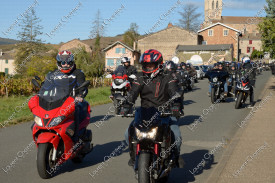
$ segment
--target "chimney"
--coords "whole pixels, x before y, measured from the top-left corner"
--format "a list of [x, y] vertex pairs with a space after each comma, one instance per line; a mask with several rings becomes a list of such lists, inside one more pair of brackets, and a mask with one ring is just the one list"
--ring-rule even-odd
[[168, 28], [173, 27], [173, 24], [171, 23], [169, 23], [167, 27]]

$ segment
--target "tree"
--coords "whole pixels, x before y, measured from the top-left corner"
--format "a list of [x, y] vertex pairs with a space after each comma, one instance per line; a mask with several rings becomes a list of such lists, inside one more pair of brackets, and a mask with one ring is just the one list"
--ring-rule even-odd
[[275, 18], [275, 0], [266, 0], [266, 1], [268, 5], [269, 6], [265, 7], [265, 12], [266, 10], [267, 17], [274, 18]]
[[20, 40], [20, 42], [17, 46], [17, 52], [15, 58], [16, 69], [17, 73], [26, 74], [27, 72], [26, 73], [27, 68], [25, 66], [27, 61], [31, 60], [30, 56], [31, 57], [38, 54], [41, 52], [46, 50], [46, 47], [42, 44], [42, 40], [38, 38], [42, 34], [41, 30], [42, 26], [39, 25], [40, 21], [40, 19], [36, 17], [35, 11], [36, 10], [32, 9], [31, 10], [27, 12], [22, 21], [22, 24], [18, 25], [21, 27], [21, 31], [19, 31], [17, 35]]
[[182, 17], [179, 21], [178, 25], [183, 28], [189, 31], [193, 31], [196, 32], [199, 28], [200, 23], [199, 22], [199, 18], [201, 15], [201, 14], [196, 12], [198, 8], [198, 7], [193, 4], [188, 4], [183, 7], [183, 12], [179, 12]]
[[251, 59], [259, 59], [263, 58], [264, 54], [263, 51], [259, 51], [255, 49], [254, 49], [252, 53], [251, 54]]
[[271, 56], [271, 58], [275, 58], [275, 14], [274, 16], [275, 8], [275, 0], [266, 0], [268, 4], [268, 5], [265, 9], [267, 16], [263, 18], [263, 21], [258, 24], [259, 29], [261, 33], [262, 39], [262, 45], [263, 49], [265, 52], [269, 52]]
[[136, 23], [132, 23], [131, 22], [130, 27], [123, 35], [123, 42], [127, 45], [133, 47], [135, 41], [137, 41], [139, 36], [138, 29], [138, 25]]
[[91, 32], [90, 31], [91, 35], [89, 37], [92, 39], [96, 37], [97, 37], [98, 34], [101, 38], [102, 37], [105, 31], [105, 26], [104, 22], [101, 17], [100, 12], [100, 10], [98, 10], [96, 14], [95, 19], [92, 23], [93, 24]]

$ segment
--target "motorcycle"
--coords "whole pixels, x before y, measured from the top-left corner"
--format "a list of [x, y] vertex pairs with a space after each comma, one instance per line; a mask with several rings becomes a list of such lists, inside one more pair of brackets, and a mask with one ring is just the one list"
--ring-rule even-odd
[[111, 74], [109, 74], [105, 77], [108, 78], [112, 78], [113, 80], [111, 86], [111, 90], [112, 94], [110, 97], [113, 101], [116, 116], [129, 117], [133, 117], [134, 115], [134, 111], [135, 110], [131, 109], [131, 112], [127, 114], [124, 114], [124, 109], [122, 104], [125, 102], [127, 94], [131, 87], [131, 83], [130, 83], [129, 79], [136, 79], [136, 77], [135, 75], [131, 75], [128, 77], [126, 73], [126, 69], [122, 66], [118, 66], [116, 70]]
[[245, 102], [247, 98], [250, 94], [250, 82], [248, 78], [244, 76], [242, 76], [240, 80], [239, 79], [236, 87], [236, 95], [235, 93], [236, 98], [235, 109], [239, 109], [244, 103], [245, 105]]
[[207, 75], [210, 82], [211, 88], [211, 94], [210, 92], [211, 97], [211, 101], [213, 104], [219, 99], [224, 100], [224, 85], [222, 81], [222, 79], [226, 77], [227, 73], [222, 71], [210, 71]]
[[192, 91], [192, 89], [194, 86], [194, 82], [195, 82], [193, 77], [190, 77], [189, 73], [188, 71], [185, 71], [181, 72], [181, 74], [183, 82], [183, 88], [182, 88], [183, 90]]
[[128, 132], [129, 134], [129, 147], [131, 154], [135, 157], [134, 170], [139, 183], [163, 182], [167, 181], [170, 171], [176, 166], [176, 158], [175, 154], [176, 150], [175, 145], [176, 141], [174, 136], [170, 128], [169, 123], [170, 118], [164, 118], [160, 119], [161, 113], [154, 108], [146, 109], [146, 113], [150, 115], [142, 115], [145, 111], [138, 110], [133, 125], [131, 125]]
[[32, 133], [34, 141], [37, 147], [37, 169], [40, 177], [44, 179], [52, 177], [56, 172], [60, 165], [70, 159], [75, 163], [80, 163], [87, 154], [91, 152], [93, 148], [92, 139], [92, 131], [86, 129], [90, 122], [90, 113], [91, 111], [90, 106], [87, 101], [83, 111], [84, 115], [79, 117], [79, 135], [80, 139], [76, 142], [72, 139], [75, 132], [75, 98], [74, 100], [75, 94], [79, 89], [88, 87], [91, 81], [86, 81], [79, 87], [70, 92], [69, 87], [69, 79], [53, 79], [55, 78], [46, 79], [41, 87], [38, 81], [42, 80], [38, 77], [34, 77], [37, 79], [32, 79], [33, 85], [40, 89], [38, 94], [31, 98], [28, 104], [30, 110], [34, 116], [34, 123], [32, 127]]

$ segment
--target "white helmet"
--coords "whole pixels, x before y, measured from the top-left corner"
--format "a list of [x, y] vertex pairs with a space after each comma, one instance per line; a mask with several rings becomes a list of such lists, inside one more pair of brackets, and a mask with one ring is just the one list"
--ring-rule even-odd
[[176, 64], [180, 63], [179, 62], [179, 58], [176, 56], [175, 55], [172, 59], [172, 61]]
[[244, 63], [250, 63], [250, 58], [248, 57], [244, 57], [242, 61]]
[[123, 64], [127, 62], [131, 63], [130, 62], [130, 59], [128, 57], [124, 57], [121, 59], [121, 63], [123, 63]]

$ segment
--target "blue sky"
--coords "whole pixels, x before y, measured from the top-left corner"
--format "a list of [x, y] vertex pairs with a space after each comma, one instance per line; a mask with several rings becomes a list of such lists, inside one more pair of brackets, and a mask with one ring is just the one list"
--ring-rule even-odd
[[[66, 42], [75, 38], [88, 39], [92, 28], [92, 23], [95, 18], [96, 13], [98, 9], [100, 10], [102, 19], [105, 20], [104, 29], [104, 36], [114, 36], [118, 34], [123, 34], [129, 27], [132, 22], [136, 22], [139, 27], [139, 33], [144, 34], [150, 30], [153, 32], [158, 31], [166, 27], [169, 22], [176, 24], [180, 17], [178, 12], [182, 10], [182, 5], [190, 2], [195, 4], [199, 7], [198, 12], [202, 13], [201, 21], [203, 20], [204, 12], [204, 0], [193, 0], [191, 1], [183, 0], [103, 0], [45, 0], [0, 0], [1, 7], [0, 16], [0, 37], [5, 38], [17, 39], [17, 32], [20, 30], [18, 25], [21, 21], [21, 18], [28, 9], [33, 6], [35, 8], [37, 16], [41, 19], [41, 24], [43, 27], [43, 36], [40, 37], [47, 43], [57, 44], [61, 42]], [[264, 0], [223, 0], [224, 5], [222, 15], [225, 16], [265, 16], [265, 12], [261, 10], [267, 2]]]

